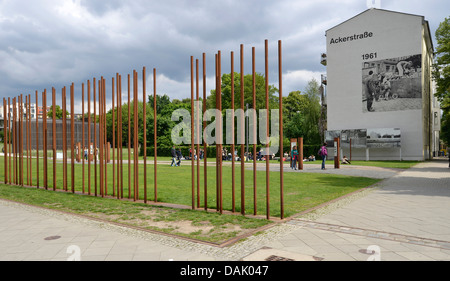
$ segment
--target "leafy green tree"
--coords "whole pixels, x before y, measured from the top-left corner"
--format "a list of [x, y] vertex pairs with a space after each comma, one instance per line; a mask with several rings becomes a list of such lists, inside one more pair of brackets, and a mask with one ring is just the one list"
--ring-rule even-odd
[[439, 28], [435, 31], [436, 39], [438, 44], [436, 48], [436, 56], [435, 63], [433, 69], [433, 77], [436, 83], [436, 96], [442, 101], [447, 98], [450, 98], [450, 18], [446, 18], [443, 22], [440, 23]]
[[[57, 106], [56, 104], [55, 110], [56, 114], [56, 118], [58, 119], [62, 119], [63, 117], [63, 111], [58, 104]], [[47, 117], [49, 118], [53, 118], [53, 106], [51, 106], [49, 111], [47, 113]], [[70, 115], [69, 114], [69, 113], [66, 109], [66, 116]]]
[[433, 66], [433, 77], [436, 83], [436, 96], [441, 103], [441, 108], [443, 111], [441, 122], [441, 131], [440, 136], [442, 141], [448, 145], [450, 142], [450, 18], [445, 18], [444, 22], [441, 22], [435, 34], [437, 42], [435, 62]]
[[[256, 109], [266, 109], [265, 79], [264, 75], [257, 73], [255, 75], [255, 93]], [[223, 74], [221, 87], [222, 109], [231, 109], [231, 73], [229, 74]], [[244, 106], [249, 103], [249, 108], [253, 108], [253, 77], [251, 73], [244, 76]], [[241, 88], [240, 73], [234, 73], [234, 109], [241, 108]], [[269, 109], [274, 109], [278, 108], [278, 89], [272, 85], [268, 85], [269, 103]], [[216, 90], [214, 89], [207, 98], [207, 108], [216, 108]]]

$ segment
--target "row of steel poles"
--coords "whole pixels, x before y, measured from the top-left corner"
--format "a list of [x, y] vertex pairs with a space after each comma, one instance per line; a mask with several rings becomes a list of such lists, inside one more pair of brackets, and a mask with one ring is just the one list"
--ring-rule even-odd
[[[82, 147], [88, 147], [88, 157], [87, 194], [104, 197], [108, 195], [108, 178], [107, 169], [109, 144], [106, 135], [106, 80], [102, 77], [98, 80], [87, 81], [87, 124], [88, 136], [85, 140], [85, 84], [82, 82]], [[25, 185], [23, 178], [23, 126], [26, 126], [26, 136], [27, 186], [34, 186], [32, 180], [31, 133], [32, 121], [30, 117], [31, 95], [27, 96], [23, 105], [23, 95], [12, 99], [12, 113], [10, 100], [3, 99], [5, 121], [4, 172], [5, 183]], [[144, 172], [144, 202], [147, 202], [146, 91], [146, 67], [142, 70], [143, 122], [138, 121], [138, 72], [133, 69], [133, 82], [129, 73], [128, 76], [128, 182], [128, 199], [131, 199], [131, 189], [133, 189], [133, 200], [139, 200], [138, 128], [141, 123], [143, 132]], [[111, 80], [112, 114], [112, 197], [124, 198], [124, 183], [122, 133], [122, 76], [117, 73]], [[199, 132], [199, 118], [194, 118], [194, 114], [199, 114], [199, 110], [194, 111], [194, 100], [199, 101], [199, 60], [195, 61], [196, 72], [194, 77], [194, 58], [191, 56], [191, 127], [192, 209], [200, 208], [200, 158], [195, 164], [194, 151], [199, 151], [199, 134], [195, 137], [194, 131]], [[282, 87], [282, 54], [281, 41], [278, 41], [279, 105], [280, 182], [280, 198], [281, 220], [284, 216], [283, 164]], [[42, 92], [42, 128], [43, 172], [44, 188], [48, 190], [48, 142], [47, 119], [47, 90]], [[216, 209], [223, 214], [222, 155], [222, 143], [216, 143]], [[74, 100], [75, 92], [73, 82], [70, 87], [71, 165], [71, 179], [70, 192], [75, 193], [74, 126]], [[156, 70], [153, 68], [154, 143], [154, 201], [157, 202], [157, 153]], [[53, 113], [52, 117], [53, 183], [53, 190], [56, 190], [56, 90], [52, 87], [52, 103]], [[69, 191], [68, 183], [67, 126], [66, 114], [63, 114], [63, 190]], [[219, 50], [215, 57], [216, 87], [216, 109], [222, 112], [221, 81], [221, 53]], [[245, 216], [245, 171], [244, 140], [241, 140], [241, 213]], [[268, 40], [265, 40], [265, 103], [267, 111], [267, 120], [269, 119], [268, 56]], [[269, 157], [266, 157], [266, 218], [270, 219], [270, 202]], [[207, 209], [207, 143], [203, 142], [204, 153], [204, 208]], [[39, 187], [39, 131], [38, 118], [36, 118], [36, 187]], [[253, 85], [252, 89], [253, 108], [256, 108], [255, 47], [252, 47], [252, 69]], [[240, 44], [240, 91], [244, 94], [244, 45]], [[253, 185], [254, 215], [257, 215], [256, 157], [253, 157]], [[206, 64], [205, 53], [203, 53], [203, 115], [206, 110]], [[231, 106], [234, 113], [234, 53], [231, 51]], [[232, 156], [232, 212], [235, 212], [235, 160]], [[82, 194], [86, 193], [85, 186], [85, 158], [83, 154], [82, 161]], [[131, 141], [131, 85], [133, 85], [133, 141]], [[66, 113], [66, 86], [61, 91], [63, 113]], [[91, 157], [94, 163], [94, 191], [91, 185]], [[266, 152], [269, 150], [269, 122], [267, 122]], [[131, 170], [131, 143], [133, 143], [133, 174]], [[241, 137], [245, 139], [245, 125], [241, 124]], [[217, 126], [221, 135], [222, 122], [220, 117]], [[232, 148], [233, 154], [235, 149], [233, 124]], [[241, 107], [244, 111], [244, 95], [241, 94]], [[253, 142], [253, 155], [256, 155], [256, 139]], [[38, 108], [39, 96], [36, 90], [36, 109]], [[25, 105], [27, 111], [25, 125], [23, 110]], [[91, 101], [93, 104], [93, 120], [91, 120]], [[194, 98], [194, 84], [196, 84], [196, 95]], [[91, 125], [93, 125], [93, 137], [91, 133]], [[94, 98], [91, 100], [91, 89]], [[97, 122], [97, 106], [98, 108], [98, 125]], [[100, 187], [98, 191], [98, 176]], [[133, 186], [130, 184], [133, 176]], [[205, 120], [202, 127], [206, 127]], [[256, 132], [252, 134], [256, 138]]]
[[[25, 96], [25, 104], [23, 100], [23, 94], [13, 98], [3, 99], [4, 131], [4, 182], [9, 184], [33, 186], [40, 187], [39, 164], [43, 159], [43, 185], [44, 189], [49, 189], [48, 174], [48, 148], [51, 147], [53, 164], [51, 169], [53, 182], [52, 186], [53, 190], [57, 190], [57, 164], [56, 94], [56, 90], [52, 87], [52, 145], [48, 143], [49, 132], [47, 126], [47, 89], [42, 92], [42, 122], [41, 129], [37, 115], [35, 121], [36, 159], [36, 184], [33, 183], [33, 163], [31, 139], [33, 122], [31, 118], [31, 95]], [[82, 113], [82, 138], [80, 150], [87, 148], [87, 193], [85, 183], [85, 158], [82, 154], [82, 194], [108, 196], [108, 174], [107, 163], [110, 163], [106, 129], [106, 81], [102, 76], [99, 80], [94, 79], [87, 81], [87, 98], [86, 102], [85, 83], [81, 87]], [[142, 130], [144, 138], [143, 144], [144, 160], [144, 202], [147, 202], [147, 166], [146, 111], [146, 71], [145, 66], [142, 71], [143, 88], [142, 92], [143, 102], [143, 122], [138, 122], [138, 72], [133, 69], [133, 109], [131, 109], [131, 75], [128, 74], [128, 181], [128, 198], [131, 199], [131, 189], [133, 189], [133, 200], [139, 200], [138, 129]], [[112, 197], [124, 198], [122, 130], [122, 76], [117, 73], [111, 80], [112, 116]], [[62, 161], [63, 179], [62, 190], [75, 193], [75, 149], [74, 136], [75, 114], [74, 108], [75, 88], [73, 82], [70, 87], [70, 164], [71, 168], [70, 189], [68, 183], [68, 166], [69, 158], [68, 154], [67, 119], [67, 106], [66, 87], [61, 88], [62, 108]], [[157, 201], [157, 154], [156, 69], [153, 69], [154, 115], [154, 200]], [[131, 183], [131, 134], [133, 138], [133, 187]], [[35, 106], [36, 116], [39, 106], [39, 94], [36, 90]], [[91, 183], [91, 161], [94, 165], [94, 187]], [[26, 184], [24, 180], [24, 157], [27, 165]], [[131, 132], [131, 111], [133, 111], [133, 134]], [[87, 118], [87, 138], [85, 138], [85, 124]], [[43, 156], [38, 155], [41, 148], [43, 152]], [[85, 112], [85, 103], [87, 103], [87, 112]], [[93, 103], [93, 112], [90, 110]], [[24, 145], [27, 150], [24, 154]]]
[[[284, 192], [283, 169], [283, 128], [282, 124], [283, 120], [282, 115], [282, 48], [281, 41], [278, 41], [279, 104], [279, 123], [280, 165], [280, 218], [284, 219]], [[198, 156], [195, 164], [194, 151], [199, 151], [199, 139], [193, 140], [201, 134], [191, 133], [191, 149], [192, 153], [191, 162], [192, 169], [191, 173], [192, 201], [192, 209], [200, 208], [200, 161]], [[191, 57], [191, 132], [195, 131], [199, 132], [199, 118], [194, 118], [194, 114], [199, 114], [199, 110], [194, 110], [194, 98], [199, 102], [199, 60], [195, 59], [195, 75], [194, 72], [194, 56]], [[223, 213], [222, 151], [223, 147], [221, 143], [216, 143], [216, 208], [218, 212]], [[241, 119], [241, 150], [240, 148], [241, 170], [241, 214], [245, 216], [245, 161], [244, 148], [245, 128], [244, 119]], [[222, 98], [221, 65], [222, 55], [220, 50], [215, 56], [216, 109], [222, 112]], [[270, 220], [270, 178], [269, 180], [270, 167], [268, 154], [269, 148], [269, 122], [267, 122], [266, 151], [266, 217]], [[232, 157], [232, 212], [235, 212], [235, 159], [234, 155], [235, 147], [235, 130], [233, 120], [231, 130], [232, 134], [232, 141], [231, 145]], [[267, 111], [267, 120], [269, 120], [269, 94], [268, 79], [269, 74], [268, 61], [268, 40], [265, 40], [265, 104]], [[245, 111], [244, 106], [244, 45], [240, 44], [240, 88], [241, 96], [240, 105], [242, 110]], [[252, 47], [252, 92], [253, 108], [256, 109], [256, 96], [255, 47]], [[207, 144], [203, 141], [204, 157], [204, 207], [207, 211]], [[234, 118], [234, 52], [230, 52], [231, 64], [231, 103], [232, 121]], [[256, 157], [253, 157], [253, 201], [254, 209], [253, 214], [257, 216], [257, 208]], [[202, 56], [203, 68], [203, 115], [205, 115], [206, 109], [206, 95], [205, 52]], [[222, 118], [218, 118], [216, 126], [217, 130], [216, 135], [222, 136]], [[256, 123], [253, 127], [253, 155], [256, 156]], [[203, 120], [203, 129], [207, 123]], [[196, 85], [195, 96], [194, 95], [194, 85]], [[194, 119], [197, 120], [194, 125]], [[251, 119], [256, 121], [256, 118]]]

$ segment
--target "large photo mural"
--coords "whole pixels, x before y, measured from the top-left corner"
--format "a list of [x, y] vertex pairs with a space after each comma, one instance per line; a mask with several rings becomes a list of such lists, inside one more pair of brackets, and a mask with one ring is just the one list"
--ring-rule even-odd
[[364, 61], [362, 67], [362, 94], [363, 108], [363, 113], [422, 109], [422, 54], [408, 56], [374, 61]]

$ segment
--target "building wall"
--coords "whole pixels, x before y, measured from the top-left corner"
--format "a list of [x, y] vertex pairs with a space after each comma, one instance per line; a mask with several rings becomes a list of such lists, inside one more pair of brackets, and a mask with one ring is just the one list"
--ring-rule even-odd
[[[352, 158], [357, 159], [366, 159], [367, 154], [370, 160], [398, 159], [411, 160], [422, 160], [428, 158], [430, 143], [429, 130], [430, 114], [430, 89], [425, 84], [430, 85], [430, 71], [429, 60], [427, 48], [424, 48], [424, 17], [382, 10], [371, 9], [327, 31], [326, 35], [327, 43], [327, 82], [328, 130], [364, 129], [377, 128], [399, 128], [401, 132], [401, 148], [357, 149], [352, 149]], [[369, 77], [370, 71], [379, 77], [385, 77], [390, 82], [391, 92], [397, 94], [397, 99], [373, 101], [373, 112], [369, 111], [367, 107], [368, 88], [365, 82]], [[409, 67], [402, 76], [397, 65], [403, 61], [409, 61]]]

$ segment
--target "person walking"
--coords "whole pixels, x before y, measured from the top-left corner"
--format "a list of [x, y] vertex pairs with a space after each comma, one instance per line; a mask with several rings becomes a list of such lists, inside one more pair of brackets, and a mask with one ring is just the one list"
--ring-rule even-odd
[[321, 169], [324, 170], [325, 170], [325, 164], [327, 156], [327, 147], [326, 149], [327, 144], [325, 141], [323, 145], [320, 149], [318, 154], [322, 157], [322, 164]]
[[177, 155], [176, 150], [174, 145], [171, 150], [172, 161], [171, 166], [177, 165], [176, 164], [176, 159]]
[[176, 151], [177, 157], [178, 162], [177, 162], [176, 166], [180, 166], [181, 164], [182, 155], [181, 148], [180, 148]]
[[294, 146], [291, 152], [291, 158], [292, 160], [291, 165], [291, 169], [297, 170], [298, 151], [296, 146]]

